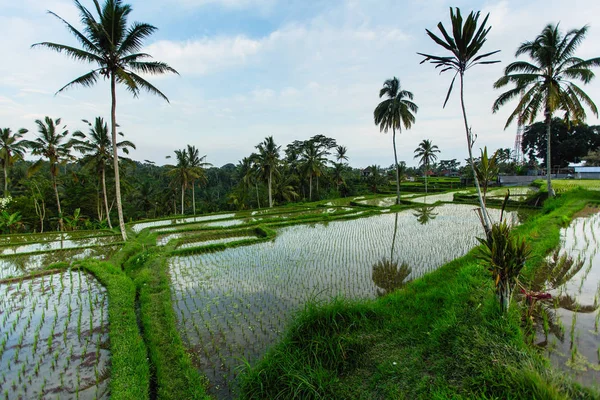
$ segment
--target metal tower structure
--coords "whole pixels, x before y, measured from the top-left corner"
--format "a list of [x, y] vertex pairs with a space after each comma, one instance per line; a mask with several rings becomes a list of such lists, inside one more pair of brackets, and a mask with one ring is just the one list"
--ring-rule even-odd
[[517, 131], [515, 139], [514, 148], [514, 160], [517, 165], [523, 165], [524, 163], [524, 157], [522, 149], [522, 145], [523, 133], [524, 129], [522, 125], [517, 126]]

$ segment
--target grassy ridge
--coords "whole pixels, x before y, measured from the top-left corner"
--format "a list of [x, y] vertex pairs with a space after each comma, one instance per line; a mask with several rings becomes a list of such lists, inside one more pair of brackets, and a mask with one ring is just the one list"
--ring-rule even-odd
[[136, 291], [133, 282], [118, 268], [110, 263], [89, 259], [75, 264], [73, 268], [80, 268], [92, 274], [107, 288], [108, 298], [109, 329], [111, 358], [111, 378], [110, 383], [111, 399], [149, 399], [149, 367], [144, 343], [139, 333], [136, 321], [135, 306]]
[[[552, 399], [575, 398], [598, 398], [598, 393], [572, 382], [562, 374], [554, 372], [547, 361], [526, 345], [522, 332], [518, 307], [513, 307], [509, 315], [502, 316], [496, 303], [491, 280], [485, 268], [480, 265], [473, 251], [414, 282], [405, 289], [375, 301], [355, 302], [336, 301], [331, 304], [305, 307], [281, 341], [255, 367], [247, 370], [241, 381], [242, 398], [256, 399], [299, 398], [305, 399], [472, 398], [535, 398]], [[557, 244], [559, 231], [576, 211], [590, 202], [600, 202], [600, 194], [580, 190], [548, 202], [543, 213], [519, 228], [519, 233], [532, 239], [534, 254], [525, 273], [534, 269], [544, 255]]]
[[127, 245], [124, 250], [130, 254], [124, 264], [125, 271], [133, 280], [138, 291], [142, 330], [143, 337], [148, 350], [153, 378], [151, 385], [151, 393], [159, 399], [204, 399], [209, 398], [205, 390], [207, 382], [192, 364], [186, 352], [177, 329], [176, 318], [172, 304], [167, 258], [160, 248], [150, 246], [156, 238], [155, 234], [145, 235], [138, 236], [137, 241]]

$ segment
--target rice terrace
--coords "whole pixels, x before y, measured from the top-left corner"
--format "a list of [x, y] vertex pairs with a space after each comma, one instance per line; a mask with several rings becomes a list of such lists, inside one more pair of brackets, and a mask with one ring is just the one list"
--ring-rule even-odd
[[[424, 10], [422, 5], [355, 2], [174, 2], [103, 0], [60, 0], [47, 5], [26, 2], [2, 6], [4, 37], [14, 37], [0, 83], [0, 122], [0, 161], [3, 171], [0, 205], [0, 399], [600, 399], [600, 124], [595, 100], [600, 94], [594, 73], [600, 65], [594, 46], [600, 39], [594, 28], [578, 18], [600, 10], [591, 0], [587, 13], [557, 2], [497, 2], [478, 10]], [[398, 27], [397, 14], [413, 16]], [[32, 50], [22, 59], [21, 46]]]

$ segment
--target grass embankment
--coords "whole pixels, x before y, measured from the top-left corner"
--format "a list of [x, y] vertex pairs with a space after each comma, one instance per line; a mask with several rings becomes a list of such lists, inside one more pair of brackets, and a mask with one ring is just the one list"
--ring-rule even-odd
[[181, 341], [176, 324], [176, 318], [172, 305], [167, 259], [161, 248], [150, 246], [157, 236], [150, 234], [146, 235], [142, 234], [133, 242], [128, 244], [124, 250], [130, 254], [124, 264], [125, 270], [133, 280], [138, 292], [139, 309], [141, 320], [142, 334], [147, 347], [150, 360], [152, 378], [150, 392], [159, 399], [208, 399], [205, 388], [207, 383], [192, 364]]
[[139, 333], [136, 321], [135, 306], [136, 291], [133, 282], [118, 268], [110, 263], [89, 259], [74, 264], [74, 268], [80, 268], [94, 275], [107, 290], [108, 297], [109, 328], [111, 359], [110, 390], [112, 399], [149, 399], [149, 369], [145, 345]]
[[[541, 399], [598, 398], [598, 393], [574, 383], [562, 374], [553, 371], [548, 362], [527, 345], [521, 329], [519, 307], [513, 305], [509, 314], [504, 316], [500, 313], [493, 291], [493, 284], [484, 266], [480, 266], [474, 251], [415, 281], [402, 290], [374, 301], [354, 302], [339, 301], [324, 305], [309, 306], [299, 315], [282, 340], [253, 368], [241, 378], [242, 398], [271, 399], [297, 398], [308, 399], [325, 398], [329, 399], [496, 398], [536, 398]], [[520, 227], [519, 233], [532, 239], [533, 256], [528, 264], [525, 275], [534, 269], [544, 255], [558, 244], [560, 227], [564, 226], [575, 212], [591, 202], [600, 202], [600, 194], [579, 190], [547, 202], [542, 212]]]
[[[552, 179], [552, 186], [556, 193], [563, 193], [570, 190], [579, 188], [583, 189], [592, 190], [600, 190], [600, 180], [596, 179], [584, 179], [580, 180], [570, 179]], [[531, 184], [543, 190], [547, 190], [547, 181], [543, 179], [538, 179]]]

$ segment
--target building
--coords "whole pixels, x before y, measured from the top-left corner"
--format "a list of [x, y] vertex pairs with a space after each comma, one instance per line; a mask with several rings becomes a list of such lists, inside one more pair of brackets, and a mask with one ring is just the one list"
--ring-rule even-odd
[[575, 178], [580, 179], [600, 179], [600, 167], [590, 167], [580, 166], [576, 166], [574, 167], [575, 173]]

